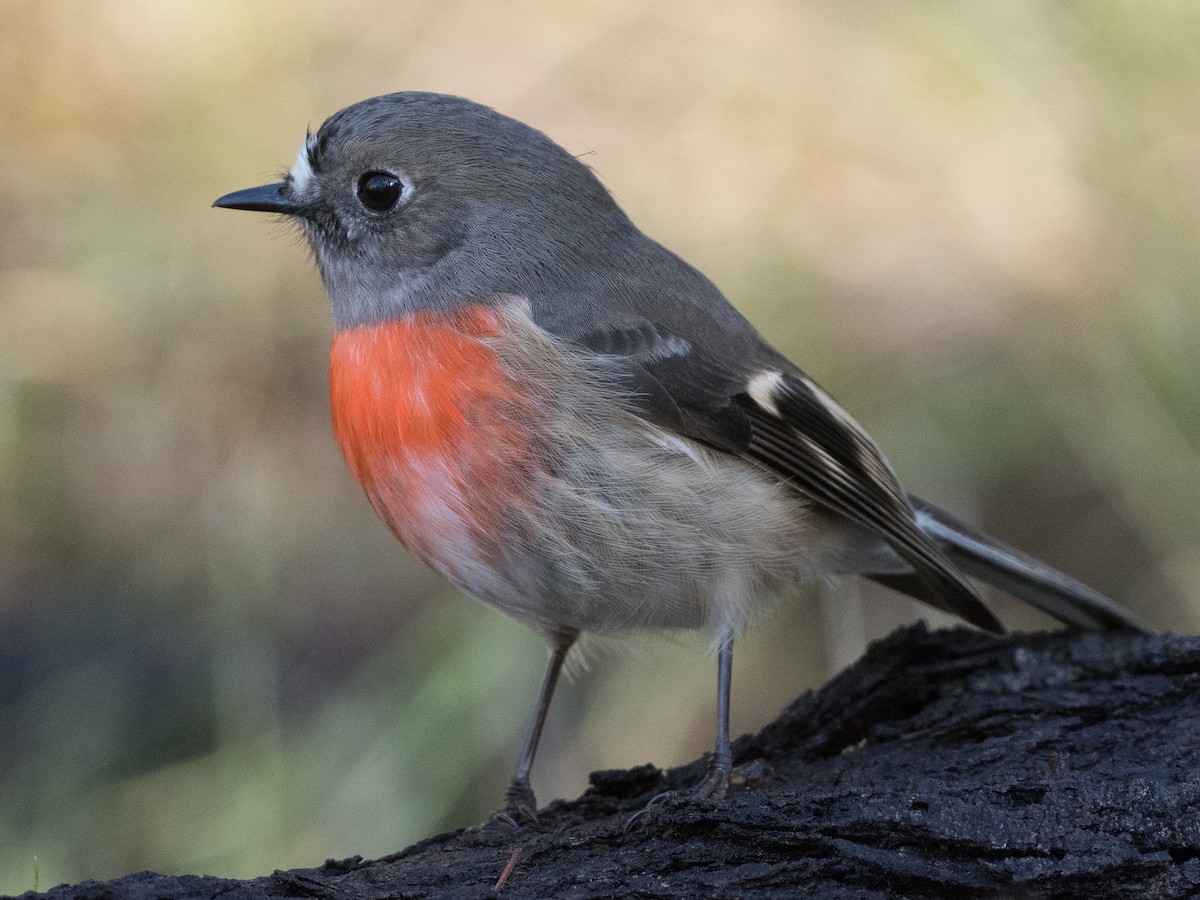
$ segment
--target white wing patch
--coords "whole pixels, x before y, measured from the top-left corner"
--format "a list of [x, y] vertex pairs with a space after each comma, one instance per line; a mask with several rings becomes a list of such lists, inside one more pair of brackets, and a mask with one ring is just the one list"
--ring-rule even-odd
[[865, 431], [833, 398], [811, 379], [805, 377], [801, 379], [826, 410], [832, 415], [849, 431], [855, 435], [856, 453], [859, 462], [868, 473], [882, 486], [906, 503], [908, 503], [899, 487], [896, 476], [890, 464]]
[[826, 392], [812, 380], [803, 376], [800, 380], [805, 384], [826, 410], [845, 426], [861, 434], [863, 430], [853, 418]]
[[781, 415], [775, 397], [783, 385], [783, 374], [777, 371], [769, 370], [758, 373], [749, 380], [747, 387], [747, 393], [758, 406], [780, 419]]
[[[817, 402], [845, 431], [850, 438], [854, 453], [859, 463], [875, 482], [903, 503], [907, 503], [889, 463], [858, 423], [818, 385], [806, 376], [792, 375], [810, 392]], [[747, 393], [759, 407], [778, 418], [783, 418], [776, 398], [789, 389], [783, 374], [772, 369], [755, 374], [748, 382]], [[819, 459], [829, 473], [843, 478], [847, 477], [845, 466], [813, 439], [793, 426], [793, 434], [815, 458]]]
[[661, 344], [657, 348], [651, 359], [657, 360], [687, 355], [692, 349], [692, 344], [685, 339], [672, 334], [667, 334]]

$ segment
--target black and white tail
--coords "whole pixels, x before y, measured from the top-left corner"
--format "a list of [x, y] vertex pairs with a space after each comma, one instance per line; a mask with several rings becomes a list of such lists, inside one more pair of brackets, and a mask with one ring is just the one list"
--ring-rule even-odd
[[1073, 627], [1089, 630], [1122, 630], [1148, 633], [1150, 629], [1112, 600], [1088, 586], [962, 522], [933, 504], [910, 494], [920, 528], [937, 544], [963, 573], [992, 585]]

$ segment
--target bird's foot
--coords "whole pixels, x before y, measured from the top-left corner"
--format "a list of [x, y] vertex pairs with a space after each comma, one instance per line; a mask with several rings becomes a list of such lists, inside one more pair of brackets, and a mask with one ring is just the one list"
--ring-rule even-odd
[[656, 795], [639, 811], [628, 820], [623, 833], [628, 834], [635, 826], [648, 823], [656, 818], [659, 810], [676, 802], [705, 804], [723, 800], [727, 795], [731, 784], [740, 785], [756, 782], [769, 775], [770, 771], [761, 761], [757, 760], [732, 770], [728, 764], [721, 764], [715, 761], [710, 763], [706, 776], [699, 784], [687, 791], [666, 791]]
[[688, 794], [688, 798], [694, 802], [717, 801], [723, 800], [727, 794], [730, 784], [730, 769], [728, 765], [710, 765], [705, 779], [693, 788]]
[[485, 825], [497, 823], [516, 829], [538, 825], [537, 804], [533, 790], [527, 781], [514, 781], [510, 785], [506, 793], [504, 804], [486, 820]]

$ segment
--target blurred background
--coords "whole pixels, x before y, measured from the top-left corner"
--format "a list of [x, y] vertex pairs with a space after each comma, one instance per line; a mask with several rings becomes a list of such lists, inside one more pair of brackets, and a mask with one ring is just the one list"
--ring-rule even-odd
[[[463, 599], [396, 546], [344, 469], [328, 425], [326, 371], [330, 324], [318, 277], [298, 236], [266, 218], [208, 208], [219, 194], [271, 180], [294, 159], [305, 130], [354, 100], [403, 88], [463, 93], [542, 128], [595, 168], [638, 224], [708, 272], [751, 319], [840, 399], [883, 445], [907, 486], [1120, 599], [1161, 629], [1200, 628], [1200, 41], [1200, 4], [1080, 0], [642, 2], [278, 0], [259, 2], [8, 0], [0, 9], [0, 571], [0, 894], [143, 869], [246, 877], [353, 854], [380, 856], [441, 830], [479, 821], [500, 801], [545, 662], [541, 639], [487, 608]], [[558, 694], [533, 780], [541, 802], [578, 795], [592, 769], [686, 762], [711, 746], [715, 666], [703, 637], [593, 645], [586, 668]], [[735, 732], [759, 729], [798, 693], [821, 684], [874, 638], [915, 619], [950, 620], [851, 581], [796, 596], [738, 645], [733, 706]], [[1016, 628], [1049, 622], [1001, 597], [995, 607]]]

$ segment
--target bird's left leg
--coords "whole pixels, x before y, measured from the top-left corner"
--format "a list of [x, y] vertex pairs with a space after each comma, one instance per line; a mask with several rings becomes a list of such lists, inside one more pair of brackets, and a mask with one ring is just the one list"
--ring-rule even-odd
[[[733, 635], [727, 633], [721, 640], [718, 650], [718, 684], [716, 738], [705, 779], [684, 796], [693, 801], [722, 800], [728, 792], [732, 767], [732, 754], [729, 729], [729, 718], [732, 666]], [[656, 795], [638, 812], [629, 819], [624, 830], [627, 834], [639, 823], [653, 819], [656, 809], [664, 802], [681, 798], [679, 792], [671, 790]]]
[[727, 634], [721, 638], [718, 651], [718, 678], [716, 736], [713, 754], [710, 759], [706, 777], [693, 791], [693, 796], [700, 800], [721, 800], [728, 791], [732, 762], [729, 720], [732, 668], [733, 634]]

